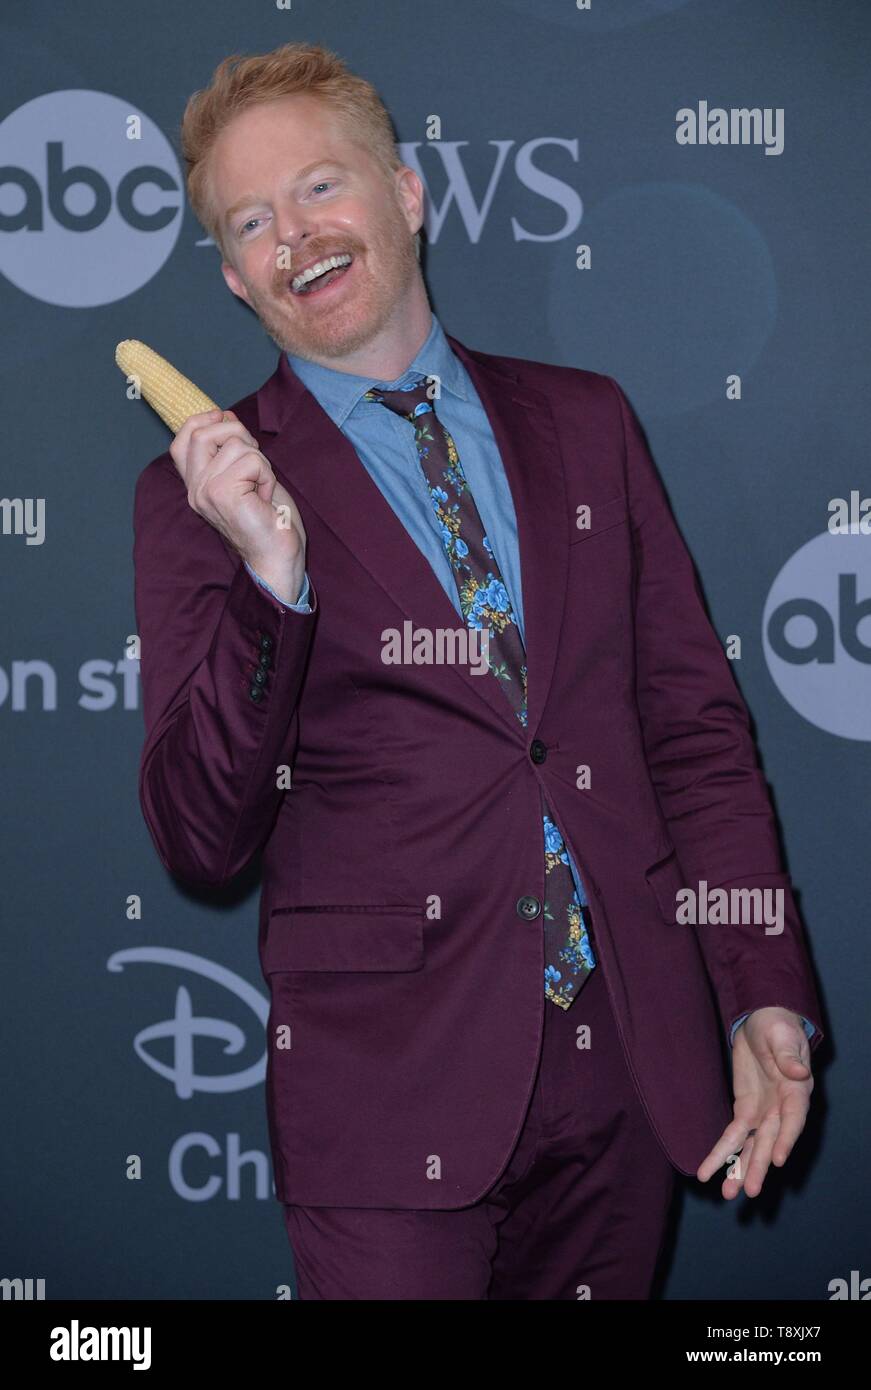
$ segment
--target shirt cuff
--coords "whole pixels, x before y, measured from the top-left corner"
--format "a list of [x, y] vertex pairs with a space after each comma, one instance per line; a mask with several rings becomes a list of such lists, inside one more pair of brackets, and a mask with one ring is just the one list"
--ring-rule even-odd
[[308, 601], [310, 589], [308, 574], [306, 572], [302, 589], [297, 603], [290, 603], [275, 591], [245, 560], [245, 567], [250, 575], [259, 585], [265, 589], [284, 607], [296, 612], [307, 613], [312, 611]]
[[[737, 1030], [749, 1015], [750, 1010], [739, 1017], [732, 1026], [730, 1038], [730, 1045], [734, 1046], [734, 1040]], [[816, 1031], [815, 1025], [809, 1020], [803, 1016], [800, 1016], [807, 1036], [810, 1041]]]

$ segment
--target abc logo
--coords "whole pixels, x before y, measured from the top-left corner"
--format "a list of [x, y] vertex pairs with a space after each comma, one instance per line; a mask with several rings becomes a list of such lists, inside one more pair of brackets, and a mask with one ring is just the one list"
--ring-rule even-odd
[[[182, 219], [182, 179], [176, 156], [164, 135], [147, 116], [115, 96], [88, 90], [63, 90], [42, 95], [17, 108], [0, 123], [0, 270], [19, 290], [50, 304], [79, 308], [111, 303], [140, 289], [160, 270], [175, 246]], [[140, 139], [128, 138], [131, 116], [140, 117]]]
[[871, 537], [857, 533], [833, 534], [827, 531], [800, 548], [786, 563], [771, 586], [763, 614], [763, 644], [769, 671], [781, 694], [800, 715], [818, 727], [844, 738], [871, 741]]

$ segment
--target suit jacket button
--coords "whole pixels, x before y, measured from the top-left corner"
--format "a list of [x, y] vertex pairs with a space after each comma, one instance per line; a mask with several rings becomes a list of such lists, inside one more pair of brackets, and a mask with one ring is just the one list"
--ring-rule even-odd
[[539, 739], [534, 739], [530, 746], [530, 755], [533, 762], [537, 764], [543, 763], [546, 759], [547, 755], [547, 749], [545, 744]]
[[517, 914], [526, 920], [533, 920], [538, 916], [541, 911], [541, 905], [538, 899], [533, 896], [523, 896], [517, 900], [516, 908]]
[[260, 686], [256, 685], [251, 685], [249, 692], [250, 697], [253, 701], [258, 702], [263, 698], [264, 692]]

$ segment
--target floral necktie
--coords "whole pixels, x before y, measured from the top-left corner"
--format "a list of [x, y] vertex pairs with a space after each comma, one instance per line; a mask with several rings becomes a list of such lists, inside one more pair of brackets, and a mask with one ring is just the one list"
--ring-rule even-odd
[[[368, 389], [362, 398], [379, 403], [413, 424], [416, 448], [459, 595], [461, 612], [469, 629], [487, 629], [489, 670], [498, 680], [522, 726], [527, 728], [527, 672], [525, 651], [508, 592], [464, 474], [454, 441], [435, 413], [424, 378], [411, 390]], [[567, 1010], [596, 964], [588, 933], [588, 904], [582, 884], [580, 899], [576, 890], [562, 836], [542, 792], [546, 893], [543, 913], [545, 957], [544, 988], [547, 999]]]

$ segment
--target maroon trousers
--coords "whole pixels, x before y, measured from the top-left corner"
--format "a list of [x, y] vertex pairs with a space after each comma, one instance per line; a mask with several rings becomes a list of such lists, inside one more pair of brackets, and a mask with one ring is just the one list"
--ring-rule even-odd
[[[285, 1221], [294, 1256], [300, 1300], [509, 1300], [648, 1299], [673, 1189], [674, 1171], [655, 1138], [626, 1066], [600, 965], [591, 974], [571, 1009], [565, 1011], [546, 1001], [542, 1055], [528, 1110], [509, 1164], [491, 1190], [474, 1205], [452, 1211], [284, 1206]], [[577, 1048], [577, 1030], [582, 1023], [591, 1026], [589, 1050]]]

